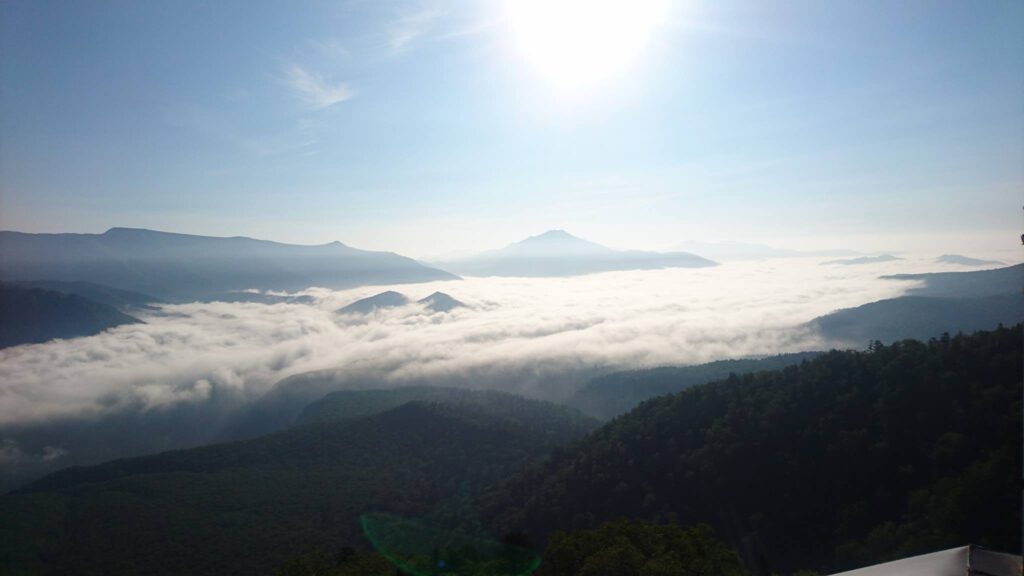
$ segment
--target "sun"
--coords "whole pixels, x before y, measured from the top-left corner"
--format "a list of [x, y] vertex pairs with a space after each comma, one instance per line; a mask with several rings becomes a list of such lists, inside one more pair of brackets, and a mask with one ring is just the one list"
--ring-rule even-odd
[[668, 0], [506, 0], [505, 15], [515, 46], [525, 58], [553, 87], [564, 92], [579, 92], [604, 83], [624, 72], [648, 44], [654, 30], [665, 19]]

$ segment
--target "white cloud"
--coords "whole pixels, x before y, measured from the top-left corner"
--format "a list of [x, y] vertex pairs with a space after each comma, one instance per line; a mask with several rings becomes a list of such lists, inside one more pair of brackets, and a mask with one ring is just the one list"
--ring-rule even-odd
[[440, 11], [435, 6], [422, 6], [415, 10], [408, 10], [400, 13], [390, 24], [388, 28], [389, 44], [393, 52], [400, 52], [417, 39], [429, 32], [440, 15]]
[[353, 97], [355, 93], [348, 83], [342, 82], [333, 83], [318, 75], [313, 73], [294, 63], [288, 66], [285, 72], [285, 82], [293, 90], [297, 97], [315, 109], [322, 109], [346, 101]]
[[[464, 281], [338, 291], [315, 288], [305, 292], [315, 297], [315, 304], [198, 303], [163, 306], [162, 313], [142, 317], [147, 324], [118, 327], [100, 335], [0, 350], [0, 426], [36, 423], [52, 419], [99, 416], [126, 409], [145, 409], [231, 397], [254, 400], [282, 378], [314, 370], [332, 370], [338, 381], [361, 379], [396, 382], [423, 381], [498, 387], [539, 397], [561, 399], [578, 383], [565, 375], [574, 371], [708, 362], [717, 359], [821, 348], [827, 344], [799, 326], [820, 314], [900, 294], [908, 284], [876, 279], [879, 274], [910, 268], [914, 261], [859, 267], [825, 267], [813, 259], [728, 264], [713, 268], [609, 273], [568, 279], [472, 278]], [[376, 312], [364, 319], [338, 315], [335, 310], [359, 298], [391, 288], [417, 299], [439, 289], [470, 305], [447, 314], [428, 314], [416, 305]]]

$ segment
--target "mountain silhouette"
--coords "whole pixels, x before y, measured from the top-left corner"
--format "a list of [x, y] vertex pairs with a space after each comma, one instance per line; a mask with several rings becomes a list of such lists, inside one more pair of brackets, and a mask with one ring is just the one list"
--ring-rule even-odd
[[15, 281], [55, 280], [92, 282], [174, 301], [215, 298], [221, 294], [249, 289], [283, 291], [298, 291], [312, 286], [347, 288], [363, 285], [403, 283], [456, 279], [456, 276], [393, 253], [360, 250], [337, 242], [312, 246], [294, 245], [242, 237], [211, 237], [126, 228], [113, 228], [102, 234], [34, 234], [6, 231], [0, 232], [0, 280]]
[[13, 282], [12, 285], [27, 288], [38, 288], [66, 294], [75, 294], [96, 302], [117, 308], [123, 312], [131, 313], [132, 310], [145, 309], [154, 309], [153, 304], [160, 304], [161, 300], [148, 295], [126, 290], [122, 290], [90, 282], [80, 282], [45, 280]]
[[471, 257], [446, 262], [442, 265], [461, 274], [477, 276], [514, 276], [537, 277], [570, 276], [609, 271], [715, 266], [715, 262], [687, 252], [656, 252], [632, 250], [614, 250], [574, 236], [563, 230], [551, 230], [542, 234], [530, 237], [497, 250], [488, 251]]
[[823, 262], [822, 265], [858, 265], [880, 263], [902, 260], [904, 259], [890, 254], [883, 254], [876, 256], [868, 256], [856, 258], [834, 260]]
[[97, 334], [107, 329], [125, 324], [140, 323], [138, 319], [123, 313], [113, 306], [94, 301], [79, 295], [36, 288], [0, 283], [0, 348], [30, 343], [41, 343], [57, 338], [70, 338]]
[[887, 343], [909, 338], [925, 340], [947, 333], [967, 332], [996, 328], [999, 324], [1014, 325], [1024, 318], [1024, 296], [1019, 292], [1024, 284], [1024, 264], [1015, 266], [990, 270], [881, 276], [885, 279], [914, 280], [923, 283], [904, 296], [873, 302], [852, 308], [839, 310], [812, 320], [808, 326], [834, 342], [859, 347], [876, 340]]
[[345, 314], [367, 314], [379, 309], [403, 306], [409, 303], [409, 299], [402, 294], [394, 291], [386, 291], [376, 295], [358, 300], [348, 305], [337, 310], [338, 313]]
[[422, 304], [428, 309], [435, 312], [448, 312], [456, 308], [465, 307], [465, 304], [459, 301], [447, 294], [442, 292], [435, 292], [417, 302]]
[[945, 254], [936, 258], [934, 262], [941, 263], [969, 266], [1003, 265], [1003, 262], [994, 260], [986, 260], [974, 258], [956, 254]]

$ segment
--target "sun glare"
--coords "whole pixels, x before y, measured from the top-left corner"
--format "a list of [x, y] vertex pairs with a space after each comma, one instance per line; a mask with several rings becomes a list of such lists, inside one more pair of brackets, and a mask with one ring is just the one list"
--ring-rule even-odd
[[559, 91], [576, 92], [602, 84], [624, 72], [648, 43], [655, 28], [664, 20], [667, 7], [667, 0], [507, 0], [505, 7], [507, 19], [516, 47], [537, 71]]

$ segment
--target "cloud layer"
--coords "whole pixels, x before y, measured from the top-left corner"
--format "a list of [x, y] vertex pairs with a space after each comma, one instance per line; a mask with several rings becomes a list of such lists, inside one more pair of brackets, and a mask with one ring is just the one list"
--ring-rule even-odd
[[336, 314], [338, 308], [389, 287], [339, 291], [314, 288], [303, 293], [313, 298], [313, 304], [198, 303], [164, 306], [159, 313], [143, 317], [146, 324], [120, 327], [96, 336], [0, 350], [0, 426], [26, 424], [64, 417], [94, 417], [127, 409], [144, 410], [229, 396], [245, 401], [256, 399], [282, 378], [313, 370], [334, 370], [338, 375], [398, 382], [456, 379], [479, 386], [497, 385], [536, 396], [558, 399], [572, 391], [551, 375], [584, 367], [613, 368], [698, 363], [724, 358], [821, 348], [828, 344], [799, 326], [805, 322], [836, 309], [899, 295], [909, 284], [878, 280], [877, 275], [896, 271], [896, 266], [824, 267], [810, 260], [733, 264], [712, 268], [608, 273], [581, 277], [546, 279], [492, 278], [391, 287], [416, 299], [440, 289], [471, 306], [446, 313], [431, 313], [417, 305], [379, 311], [364, 317]]

